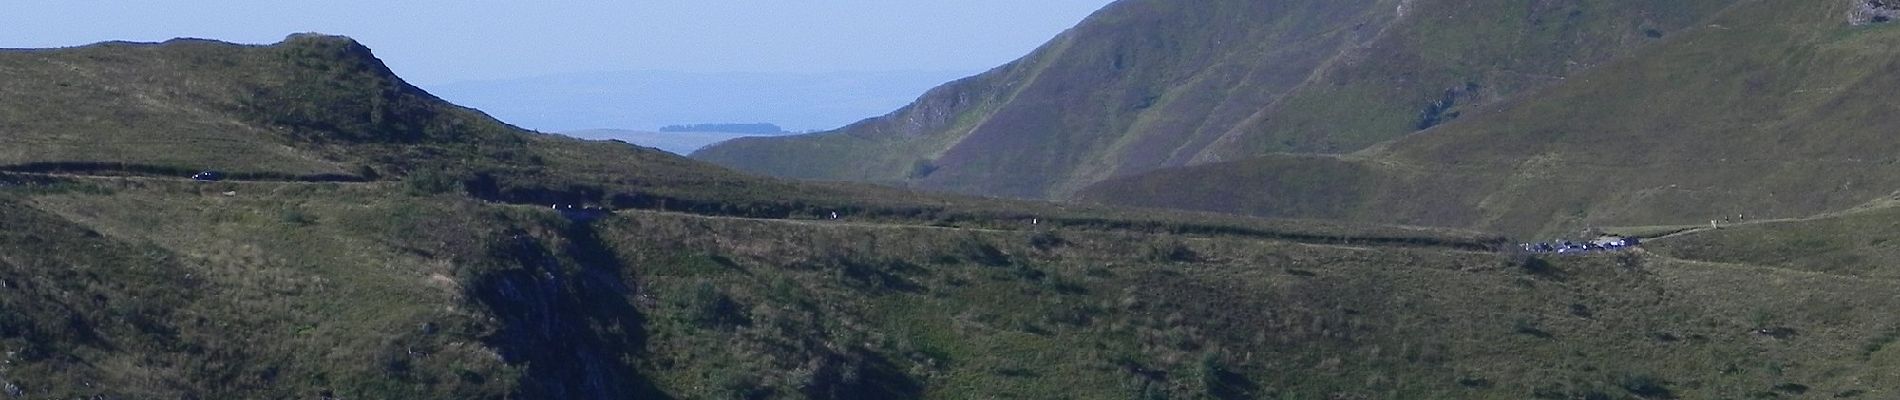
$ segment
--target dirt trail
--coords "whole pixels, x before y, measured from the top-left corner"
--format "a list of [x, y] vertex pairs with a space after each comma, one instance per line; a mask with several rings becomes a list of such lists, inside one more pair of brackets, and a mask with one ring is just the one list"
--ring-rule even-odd
[[1654, 237], [1644, 239], [1651, 241], [1662, 240], [1716, 230], [1767, 224], [1808, 221], [1832, 217], [1833, 215], [1815, 216], [1800, 218], [1783, 218], [1758, 220], [1724, 224], [1718, 227], [1702, 226], [1694, 228], [1689, 228]]
[[1667, 262], [1711, 268], [1768, 271], [1806, 277], [1899, 283], [1900, 279], [1893, 278], [1840, 274], [1774, 266], [1681, 258], [1658, 253], [1644, 251], [1643, 255], [1650, 258]]
[[1845, 217], [1855, 214], [1887, 208], [1895, 207], [1896, 204], [1879, 203], [1867, 205], [1850, 209], [1795, 218], [1781, 218], [1754, 220], [1734, 223], [1722, 224], [1717, 227], [1701, 226], [1681, 230], [1658, 236], [1644, 239], [1652, 241], [1661, 240], [1718, 230], [1734, 228], [1742, 228], [1760, 225], [1805, 222]]

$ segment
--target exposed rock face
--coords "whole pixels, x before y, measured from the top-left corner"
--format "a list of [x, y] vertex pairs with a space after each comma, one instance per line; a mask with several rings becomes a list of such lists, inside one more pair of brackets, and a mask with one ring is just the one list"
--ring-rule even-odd
[[1851, 0], [1855, 5], [1849, 16], [1850, 23], [1854, 25], [1863, 25], [1873, 23], [1883, 23], [1890, 22], [1900, 17], [1900, 0]]

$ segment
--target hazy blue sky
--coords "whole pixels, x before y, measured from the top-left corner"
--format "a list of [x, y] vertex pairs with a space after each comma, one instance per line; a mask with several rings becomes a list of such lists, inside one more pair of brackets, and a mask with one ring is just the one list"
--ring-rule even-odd
[[245, 43], [272, 43], [295, 31], [349, 35], [374, 48], [379, 56], [406, 78], [422, 84], [532, 76], [566, 72], [636, 70], [805, 72], [904, 70], [980, 71], [1020, 57], [1111, 0], [725, 0], [538, 1], [442, 0], [403, 1], [375, 0], [301, 1], [247, 0], [159, 0], [137, 1], [62, 0], [9, 2], [0, 16], [0, 47], [64, 47], [108, 40], [160, 41], [174, 37], [198, 37]]

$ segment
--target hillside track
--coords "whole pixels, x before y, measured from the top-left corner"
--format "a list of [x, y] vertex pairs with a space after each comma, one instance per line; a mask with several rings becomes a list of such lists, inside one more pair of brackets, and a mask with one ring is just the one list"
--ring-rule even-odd
[[[1067, 227], [1056, 224], [1039, 225], [1021, 222], [1021, 228], [946, 226], [923, 223], [854, 220], [847, 216], [837, 219], [766, 218], [694, 213], [656, 209], [620, 209], [614, 213], [635, 213], [710, 220], [758, 222], [816, 227], [832, 227], [880, 230], [928, 230], [991, 233], [1011, 233], [1051, 231], [1129, 232], [1121, 230]], [[385, 180], [369, 181], [345, 181], [282, 179], [226, 179], [218, 181], [197, 181], [184, 177], [153, 175], [110, 175], [75, 173], [19, 172], [0, 171], [0, 176], [12, 175], [46, 179], [54, 179], [119, 182], [227, 184], [310, 184], [366, 186], [398, 182]], [[1384, 248], [1428, 248], [1472, 254], [1495, 253], [1449, 245], [1408, 244], [1384, 242], [1377, 238], [1337, 238], [1257, 237], [1248, 235], [1186, 234], [1188, 238], [1200, 240], [1228, 237], [1243, 237], [1292, 243], [1309, 246], [1358, 251], [1371, 251]], [[545, 206], [537, 204], [518, 204], [489, 201], [490, 204], [546, 210]]]
[[1896, 206], [1892, 204], [1870, 204], [1870, 205], [1847, 210], [1825, 213], [1803, 217], [1766, 219], [1745, 221], [1718, 225], [1713, 227], [1709, 226], [1698, 226], [1642, 239], [1650, 241], [1664, 240], [1726, 229], [1788, 223], [1808, 222], [1846, 217], [1855, 214], [1885, 208], [1890, 208]]
[[[135, 173], [117, 174], [94, 174], [67, 172], [32, 172], [12, 171], [0, 166], [0, 176], [9, 175], [56, 179], [104, 180], [115, 181], [164, 182], [174, 182], [195, 181], [187, 177], [179, 177], [168, 175]], [[388, 181], [365, 179], [340, 179], [336, 176], [304, 177], [293, 176], [271, 177], [258, 177], [238, 176], [212, 181], [202, 181], [206, 183], [228, 182], [233, 183], [291, 183], [354, 184], [363, 185], [392, 182]]]

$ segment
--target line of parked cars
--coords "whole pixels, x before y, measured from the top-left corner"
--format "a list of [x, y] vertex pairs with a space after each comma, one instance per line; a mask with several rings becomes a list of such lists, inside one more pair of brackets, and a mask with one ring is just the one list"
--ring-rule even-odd
[[1636, 238], [1628, 238], [1612, 236], [1607, 236], [1596, 240], [1586, 241], [1554, 240], [1549, 242], [1527, 243], [1520, 244], [1521, 250], [1531, 253], [1552, 253], [1563, 254], [1626, 250], [1640, 245], [1640, 240]]

